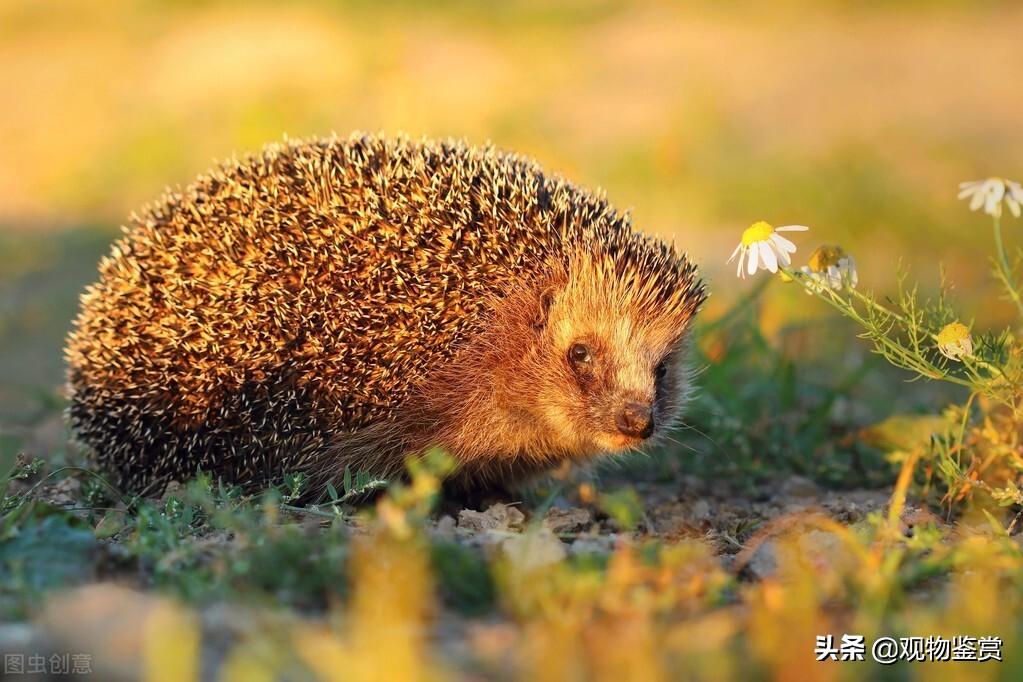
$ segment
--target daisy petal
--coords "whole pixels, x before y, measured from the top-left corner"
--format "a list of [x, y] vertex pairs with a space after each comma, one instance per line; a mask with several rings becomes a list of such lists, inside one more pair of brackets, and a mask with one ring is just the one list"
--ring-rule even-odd
[[1005, 201], [1014, 217], [1019, 218], [1021, 215], [1021, 209], [1020, 202], [1009, 196], [1006, 196]]
[[973, 196], [969, 205], [969, 209], [972, 211], [976, 211], [984, 204], [985, 198], [984, 193], [978, 190]]
[[728, 260], [727, 259], [726, 264], [731, 262], [738, 254], [742, 247], [742, 243], [740, 241], [740, 243], [732, 253]]
[[990, 186], [988, 190], [990, 196], [994, 197], [995, 201], [1001, 201], [1005, 193], [1006, 189], [1005, 184], [1000, 180], [996, 180], [991, 182]]
[[753, 275], [757, 272], [760, 247], [760, 242], [755, 242], [749, 246], [747, 270], [749, 275]]
[[744, 278], [743, 268], [745, 260], [746, 252], [744, 249], [740, 254], [738, 260], [736, 274], [737, 277]]
[[797, 249], [795, 245], [788, 239], [777, 234], [772, 234], [771, 239], [779, 248], [781, 252], [795, 253]]
[[778, 269], [778, 263], [775, 251], [772, 244], [766, 241], [761, 243], [760, 253], [763, 259], [765, 268], [773, 273], [777, 273]]
[[1000, 204], [999, 206], [1000, 199], [994, 194], [988, 194], [987, 198], [984, 204], [984, 212], [993, 216], [1000, 214]]
[[789, 255], [782, 246], [776, 243], [777, 236], [772, 234], [772, 241], [775, 253], [777, 257], [779, 264], [786, 267], [791, 264], [791, 259]]
[[827, 267], [827, 279], [831, 287], [836, 289], [841, 287], [841, 272], [838, 267], [833, 265]]
[[1017, 182], [1006, 180], [1006, 189], [1005, 200], [1014, 216], [1018, 218], [1021, 214], [1021, 205], [1023, 205], [1023, 186]]
[[775, 228], [775, 232], [788, 231], [798, 231], [800, 232], [809, 230], [809, 226], [797, 225], [788, 225]]

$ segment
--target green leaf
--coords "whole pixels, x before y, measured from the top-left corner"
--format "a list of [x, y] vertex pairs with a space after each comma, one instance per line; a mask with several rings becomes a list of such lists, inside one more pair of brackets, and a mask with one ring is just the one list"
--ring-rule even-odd
[[[53, 509], [42, 509], [30, 516], [28, 521], [17, 528], [17, 532], [0, 545], [0, 589], [17, 593], [25, 591], [36, 592], [68, 585], [88, 578], [91, 571], [91, 556], [96, 548], [96, 540], [91, 529], [77, 526], [66, 513]], [[40, 513], [47, 514], [40, 519]]]

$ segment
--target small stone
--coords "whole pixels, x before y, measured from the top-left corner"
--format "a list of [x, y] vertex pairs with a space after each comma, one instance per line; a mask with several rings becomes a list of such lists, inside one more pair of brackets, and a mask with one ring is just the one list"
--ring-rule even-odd
[[522, 529], [525, 519], [524, 514], [515, 507], [499, 503], [493, 505], [483, 512], [466, 509], [459, 511], [458, 527], [467, 530], [478, 532], [482, 532], [495, 530], [500, 531], [514, 530], [518, 531]]
[[690, 510], [690, 514], [693, 520], [702, 521], [710, 520], [711, 514], [711, 508], [709, 503], [705, 500], [701, 499], [692, 504]]
[[592, 524], [592, 513], [586, 508], [570, 508], [566, 509], [550, 508], [543, 519], [543, 525], [554, 533], [565, 533], [578, 532], [583, 530]]
[[437, 522], [433, 531], [433, 535], [440, 539], [453, 539], [455, 535], [456, 521], [451, 515], [443, 515]]
[[750, 573], [757, 579], [763, 579], [771, 576], [776, 573], [778, 568], [776, 543], [769, 539], [760, 544], [756, 549], [746, 565]]
[[805, 477], [795, 475], [790, 477], [782, 484], [782, 491], [783, 495], [795, 497], [813, 497], [818, 495], [820, 491], [819, 487], [811, 480]]
[[909, 533], [914, 529], [918, 527], [935, 526], [942, 527], [944, 523], [941, 518], [926, 508], [919, 508], [911, 506], [907, 506], [904, 510], [900, 518], [903, 533]]
[[591, 536], [576, 539], [569, 546], [569, 553], [574, 556], [601, 554], [606, 554], [610, 553], [614, 542], [614, 536]]

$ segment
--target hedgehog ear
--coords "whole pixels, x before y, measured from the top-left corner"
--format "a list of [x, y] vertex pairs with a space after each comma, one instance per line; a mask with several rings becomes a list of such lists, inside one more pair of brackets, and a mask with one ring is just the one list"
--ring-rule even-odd
[[542, 330], [546, 326], [550, 312], [556, 293], [554, 287], [547, 287], [541, 291], [538, 298], [538, 302], [532, 324], [533, 328], [538, 331]]

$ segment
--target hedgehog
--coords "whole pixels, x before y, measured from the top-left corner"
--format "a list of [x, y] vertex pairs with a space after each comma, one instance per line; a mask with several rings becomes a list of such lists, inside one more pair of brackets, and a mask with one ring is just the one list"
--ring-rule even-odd
[[348, 471], [400, 477], [406, 459], [440, 447], [458, 463], [455, 479], [471, 490], [513, 484], [561, 466], [658, 444], [679, 421], [692, 382], [687, 357], [690, 324], [707, 295], [692, 260], [667, 243], [633, 230], [629, 216], [616, 210], [601, 191], [589, 192], [520, 155], [462, 142], [357, 134], [272, 143], [260, 152], [224, 163], [133, 215], [99, 268], [99, 280], [85, 290], [66, 346], [69, 423], [75, 438], [122, 489], [148, 495], [202, 472], [247, 489], [276, 485], [289, 473], [302, 473], [321, 487]]

